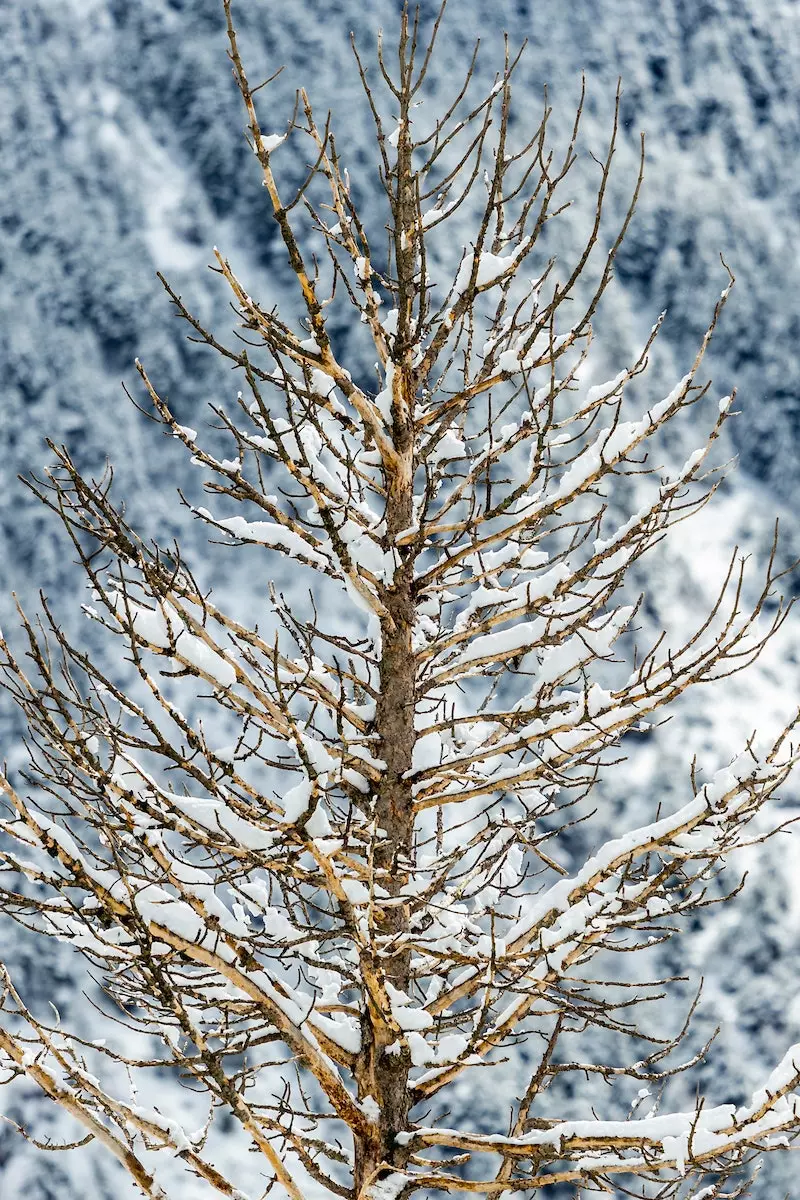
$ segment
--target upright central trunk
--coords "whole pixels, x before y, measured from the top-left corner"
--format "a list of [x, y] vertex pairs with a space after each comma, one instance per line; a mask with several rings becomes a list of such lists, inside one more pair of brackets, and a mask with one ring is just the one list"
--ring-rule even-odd
[[[376, 797], [375, 815], [379, 834], [375, 856], [376, 880], [396, 902], [382, 908], [369, 970], [373, 978], [381, 973], [389, 984], [405, 992], [409, 983], [410, 953], [405, 935], [409, 927], [409, 906], [400, 900], [413, 849], [413, 816], [410, 774], [415, 738], [416, 665], [412, 647], [414, 619], [414, 551], [408, 546], [382, 599], [387, 613], [382, 623], [380, 691], [376, 714], [379, 757], [386, 763]], [[404, 9], [401, 26], [401, 69], [399, 137], [392, 206], [397, 277], [398, 322], [392, 350], [392, 441], [396, 458], [386, 468], [385, 550], [395, 553], [397, 535], [411, 527], [414, 517], [413, 491], [415, 427], [414, 344], [414, 307], [418, 289], [418, 207], [410, 131], [413, 53], [408, 57], [408, 13]], [[367, 1087], [381, 1113], [373, 1139], [356, 1139], [355, 1174], [356, 1195], [363, 1196], [381, 1164], [402, 1168], [408, 1153], [396, 1143], [396, 1134], [408, 1127], [410, 1054], [386, 1012], [367, 1009], [359, 1085], [365, 1095]], [[388, 949], [396, 938], [396, 950]]]
[[[379, 832], [374, 860], [377, 883], [393, 898], [399, 897], [408, 878], [408, 866], [413, 847], [412, 791], [408, 775], [411, 769], [415, 737], [416, 666], [412, 648], [414, 618], [413, 561], [410, 557], [399, 566], [383, 600], [388, 614], [383, 622], [379, 697], [376, 710], [377, 754], [386, 763], [375, 799], [375, 819]], [[387, 1024], [387, 1012], [368, 1011], [361, 1087], [370, 1091], [380, 1111], [376, 1138], [356, 1145], [355, 1182], [359, 1196], [382, 1163], [399, 1165], [404, 1152], [395, 1142], [395, 1135], [407, 1127], [409, 1108], [408, 1081], [410, 1062], [408, 1049], [397, 1050], [398, 1033]], [[402, 936], [409, 928], [409, 908], [401, 902], [381, 908], [376, 934], [380, 939], [381, 956], [373, 952], [370, 970], [382, 974], [392, 986], [405, 991], [409, 981], [410, 953]], [[386, 515], [386, 546], [393, 546], [396, 535], [411, 524], [413, 508], [412, 435], [410, 428], [401, 429], [395, 420], [395, 443], [398, 449], [398, 468], [393, 474], [387, 496]], [[408, 372], [399, 372], [394, 385], [399, 389], [409, 387]], [[387, 956], [386, 944], [398, 937], [398, 949]], [[395, 407], [399, 413], [402, 399], [397, 394]]]

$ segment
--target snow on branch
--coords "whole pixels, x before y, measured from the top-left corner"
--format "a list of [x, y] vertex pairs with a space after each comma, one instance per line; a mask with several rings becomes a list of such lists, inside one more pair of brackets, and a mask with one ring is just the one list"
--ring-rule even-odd
[[[693, 1004], [679, 1033], [665, 1036], [659, 999], [675, 980], [628, 979], [614, 964], [681, 933], [689, 916], [723, 899], [716, 880], [733, 850], [765, 836], [758, 816], [797, 765], [796, 719], [753, 738], [673, 811], [662, 795], [636, 797], [649, 816], [609, 834], [594, 798], [635, 795], [624, 757], [635, 734], [697, 684], [718, 681], [752, 663], [784, 623], [776, 540], [755, 591], [737, 553], [690, 634], [648, 629], [644, 599], [630, 588], [661, 541], [711, 501], [725, 471], [716, 451], [734, 398], [716, 399], [700, 372], [733, 280], [730, 272], [694, 362], [673, 388], [657, 387], [646, 371], [664, 314], [628, 361], [603, 383], [592, 324], [640, 192], [641, 161], [626, 212], [611, 225], [606, 195], [619, 132], [619, 92], [599, 168], [595, 212], [573, 263], [545, 258], [543, 229], [567, 207], [566, 183], [581, 152], [582, 91], [574, 127], [559, 156], [550, 145], [548, 101], [537, 129], [521, 138], [510, 114], [519, 55], [509, 48], [494, 85], [479, 95], [475, 59], [439, 114], [419, 105], [445, 5], [430, 26], [404, 8], [392, 67], [380, 41], [375, 79], [357, 52], [355, 64], [375, 126], [382, 216], [358, 208], [342, 144], [302, 90], [282, 133], [265, 133], [262, 84], [250, 86], [230, 1], [223, 0], [229, 53], [268, 204], [288, 258], [300, 313], [282, 313], [250, 296], [227, 256], [215, 250], [214, 267], [237, 312], [238, 339], [228, 346], [163, 282], [191, 337], [236, 370], [240, 390], [212, 405], [213, 434], [182, 426], [138, 360], [143, 400], [211, 497], [205, 505], [180, 497], [217, 547], [196, 570], [226, 585], [210, 593], [181, 547], [147, 541], [128, 520], [109, 471], [92, 479], [52, 442], [53, 466], [27, 483], [58, 522], [86, 578], [91, 651], [63, 632], [56, 604], [43, 597], [38, 619], [19, 611], [24, 656], [0, 636], [1, 679], [28, 724], [29, 771], [1, 774], [0, 906], [32, 933], [70, 944], [103, 987], [94, 1016], [109, 1035], [91, 1042], [27, 1005], [6, 972], [0, 982], [0, 1079], [32, 1083], [110, 1151], [144, 1196], [179, 1198], [189, 1184], [238, 1200], [274, 1186], [276, 1195], [392, 1200], [429, 1192], [523, 1195], [566, 1183], [607, 1192], [635, 1177], [668, 1198], [711, 1179], [712, 1195], [756, 1153], [777, 1148], [800, 1131], [796, 1046], [749, 1104], [624, 1117], [628, 1086], [667, 1082], [714, 1051], [690, 1046]], [[461, 1098], [523, 1044], [528, 1075], [503, 1134], [471, 1130]], [[616, 1081], [606, 1116], [568, 1110], [559, 1080], [571, 1074]], [[696, 448], [676, 462], [662, 433], [692, 408]], [[376, 371], [341, 350], [341, 322], [356, 322]], [[241, 1175], [230, 1179], [213, 1160], [219, 1134], [235, 1139]], [[179, 1084], [205, 1099], [205, 1125], [186, 1129]], [[142, 1102], [139, 1082], [157, 1069], [165, 1093], [157, 1106]], [[243, 595], [258, 600], [259, 624], [237, 610]], [[615, 1057], [597, 1059], [597, 1036], [611, 1034]], [[568, 868], [564, 847], [599, 847]]]

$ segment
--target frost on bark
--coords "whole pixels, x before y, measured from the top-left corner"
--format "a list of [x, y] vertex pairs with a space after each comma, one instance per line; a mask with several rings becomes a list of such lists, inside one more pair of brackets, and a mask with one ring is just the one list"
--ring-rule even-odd
[[[690, 639], [659, 638], [614, 658], [619, 637], [635, 643], [637, 603], [626, 585], [632, 566], [710, 499], [720, 478], [708, 456], [731, 409], [697, 375], [729, 288], [723, 292], [694, 363], [667, 396], [651, 394], [645, 372], [660, 320], [635, 359], [604, 385], [585, 386], [593, 319], [637, 200], [610, 239], [603, 212], [618, 126], [599, 160], [595, 217], [578, 258], [566, 270], [542, 256], [542, 238], [578, 152], [580, 114], [561, 158], [548, 146], [548, 108], [535, 129], [509, 122], [517, 57], [509, 53], [489, 94], [476, 97], [472, 69], [435, 117], [419, 106], [440, 20], [424, 40], [416, 17], [403, 14], [396, 67], [379, 47], [377, 72], [355, 59], [374, 119], [387, 231], [366, 229], [329, 121], [319, 125], [304, 91], [284, 132], [261, 128], [265, 92], [249, 85], [227, 0], [228, 47], [252, 146], [297, 285], [299, 317], [253, 299], [222, 252], [214, 256], [242, 324], [239, 340], [221, 343], [164, 283], [192, 336], [226, 358], [241, 380], [237, 402], [213, 409], [231, 444], [226, 458], [177, 420], [141, 364], [136, 365], [155, 418], [205, 473], [210, 507], [193, 510], [215, 540], [261, 548], [247, 553], [247, 586], [264, 599], [264, 621], [249, 627], [203, 591], [179, 550], [146, 543], [128, 524], [107, 480], [83, 477], [64, 448], [51, 446], [56, 464], [30, 486], [63, 524], [88, 578], [87, 616], [124, 648], [135, 686], [123, 688], [109, 669], [66, 639], [48, 603], [40, 624], [21, 617], [28, 640], [27, 662], [1, 640], [5, 684], [30, 723], [28, 778], [0, 777], [5, 803], [2, 903], [7, 914], [42, 934], [74, 944], [105, 983], [108, 1038], [88, 1045], [45, 1013], [32, 1012], [3, 973], [0, 1063], [6, 1081], [25, 1076], [118, 1158], [145, 1196], [165, 1196], [158, 1165], [170, 1155], [219, 1195], [243, 1197], [244, 1182], [214, 1165], [214, 1124], [226, 1116], [281, 1194], [386, 1200], [420, 1193], [547, 1194], [558, 1186], [639, 1195], [727, 1195], [750, 1158], [797, 1131], [800, 1048], [793, 1048], [749, 1104], [619, 1119], [575, 1119], [552, 1104], [549, 1084], [566, 1072], [657, 1084], [675, 1071], [679, 1036], [661, 1040], [644, 1019], [660, 983], [642, 984], [631, 1020], [602, 951], [663, 941], [708, 899], [707, 884], [795, 764], [794, 725], [763, 742], [754, 737], [722, 772], [693, 785], [678, 811], [666, 813], [654, 795], [650, 823], [618, 832], [571, 874], [559, 862], [563, 831], [583, 815], [594, 784], [624, 779], [620, 743], [689, 688], [751, 663], [782, 621], [772, 560], [755, 606], [745, 606], [738, 559]], [[501, 1131], [446, 1126], [452, 1090], [491, 1081], [491, 1063], [524, 1041], [534, 1066]], [[136, 1103], [135, 1078], [166, 1065], [209, 1101], [206, 1127], [186, 1130], [179, 1113]], [[692, 406], [706, 438], [680, 468], [664, 475], [647, 457], [662, 428]], [[370, 339], [379, 379], [374, 386], [343, 361], [330, 330], [344, 312]], [[561, 1048], [597, 1028], [630, 1037], [630, 1057], [617, 1064], [572, 1061]], [[289, 602], [271, 585], [277, 555], [312, 584], [310, 603]], [[293, 192], [277, 170], [294, 155], [309, 171]], [[343, 593], [352, 617], [346, 630], [335, 624]]]

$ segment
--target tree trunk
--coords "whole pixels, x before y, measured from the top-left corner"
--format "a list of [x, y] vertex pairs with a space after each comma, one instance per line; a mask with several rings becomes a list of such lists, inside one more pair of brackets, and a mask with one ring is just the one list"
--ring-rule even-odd
[[[410, 773], [415, 739], [416, 665], [411, 644], [415, 615], [413, 584], [415, 552], [409, 547], [400, 551], [401, 561], [384, 601], [389, 617], [383, 621], [379, 700], [376, 715], [378, 753], [386, 765], [376, 799], [376, 822], [382, 833], [375, 856], [376, 878], [392, 898], [399, 896], [408, 878], [408, 867], [413, 849], [413, 815]], [[398, 291], [398, 324], [391, 355], [394, 366], [392, 381], [392, 440], [397, 459], [387, 471], [385, 551], [393, 552], [397, 535], [413, 525], [414, 427], [415, 398], [413, 381], [414, 343], [414, 305], [418, 290], [417, 207], [410, 132], [412, 74], [407, 56], [408, 18], [404, 11], [401, 32], [400, 134], [398, 143], [393, 212]], [[398, 1038], [385, 1013], [370, 1013], [362, 1088], [368, 1084], [381, 1113], [376, 1141], [356, 1146], [355, 1174], [356, 1194], [360, 1196], [382, 1163], [402, 1168], [408, 1152], [395, 1143], [395, 1135], [408, 1126], [410, 1053], [405, 1046], [399, 1053], [386, 1051]], [[374, 962], [391, 985], [405, 992], [409, 984], [410, 952], [403, 934], [409, 930], [409, 906], [400, 903], [384, 908], [380, 928], [385, 938], [398, 938], [398, 952]]]
[[[380, 695], [377, 705], [378, 756], [387, 764], [376, 795], [375, 818], [380, 833], [375, 855], [376, 881], [393, 897], [398, 896], [407, 880], [413, 835], [412, 793], [407, 774], [411, 770], [415, 736], [414, 718], [415, 710], [416, 667], [411, 645], [414, 620], [413, 558], [410, 554], [398, 568], [384, 601], [390, 618], [383, 621], [380, 673]], [[376, 1140], [356, 1145], [355, 1176], [357, 1195], [367, 1186], [382, 1162], [400, 1167], [408, 1153], [395, 1144], [395, 1135], [407, 1127], [409, 1107], [408, 1080], [410, 1058], [408, 1050], [386, 1053], [398, 1036], [386, 1023], [386, 1013], [369, 1013], [361, 1087], [369, 1091], [381, 1111]], [[386, 509], [386, 549], [393, 547], [396, 535], [411, 524], [413, 507], [412, 492], [413, 440], [411, 430], [399, 414], [412, 411], [405, 392], [409, 384], [409, 372], [398, 370], [395, 382], [395, 444], [399, 452], [399, 464], [391, 479]], [[396, 954], [373, 960], [373, 969], [382, 971], [390, 984], [405, 992], [409, 978], [410, 953], [403, 938]], [[408, 930], [409, 912], [406, 903], [384, 907], [379, 920], [382, 939], [404, 934]]]

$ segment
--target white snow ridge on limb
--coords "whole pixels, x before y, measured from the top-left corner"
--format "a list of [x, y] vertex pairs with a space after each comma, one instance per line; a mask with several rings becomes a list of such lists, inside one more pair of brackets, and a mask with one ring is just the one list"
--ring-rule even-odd
[[[228, 359], [242, 386], [233, 404], [212, 409], [218, 440], [180, 423], [140, 363], [142, 399], [204, 477], [210, 506], [192, 510], [226, 559], [224, 589], [205, 591], [178, 546], [161, 547], [136, 534], [107, 479], [87, 479], [64, 447], [33, 490], [60, 522], [87, 575], [90, 616], [106, 648], [90, 654], [63, 634], [54, 605], [24, 623], [25, 662], [0, 638], [2, 680], [28, 721], [31, 762], [26, 776], [1, 775], [0, 904], [8, 917], [83, 954], [104, 991], [92, 1019], [104, 1035], [88, 1043], [51, 1014], [31, 1010], [5, 971], [0, 982], [0, 1082], [37, 1088], [69, 1115], [75, 1135], [48, 1150], [96, 1139], [144, 1197], [207, 1196], [403, 1200], [416, 1194], [549, 1195], [552, 1189], [659, 1197], [743, 1195], [748, 1164], [800, 1131], [800, 1049], [795, 1046], [749, 1103], [669, 1112], [667, 1081], [714, 1051], [691, 1046], [690, 1022], [667, 1034], [660, 998], [674, 983], [616, 967], [683, 930], [691, 914], [721, 898], [713, 883], [732, 851], [764, 835], [753, 822], [796, 765], [795, 722], [753, 738], [715, 775], [691, 780], [681, 803], [643, 795], [648, 816], [603, 834], [602, 812], [638, 788], [624, 749], [686, 691], [750, 664], [782, 624], [774, 552], [750, 608], [737, 558], [689, 636], [646, 636], [629, 584], [650, 550], [710, 500], [720, 478], [713, 452], [733, 401], [711, 399], [699, 370], [729, 289], [724, 291], [692, 367], [672, 389], [651, 390], [645, 368], [661, 319], [631, 362], [605, 383], [587, 387], [592, 322], [642, 183], [607, 252], [597, 246], [618, 130], [619, 94], [600, 176], [596, 218], [574, 263], [556, 271], [541, 249], [543, 225], [563, 208], [580, 122], [561, 160], [548, 149], [547, 108], [536, 132], [510, 120], [517, 55], [481, 97], [470, 67], [455, 106], [429, 120], [417, 102], [440, 25], [400, 18], [397, 74], [380, 51], [384, 97], [356, 54], [388, 208], [375, 229], [357, 207], [341, 151], [301, 90], [285, 136], [261, 132], [262, 88], [249, 86], [229, 1], [223, 0], [229, 51], [262, 181], [294, 275], [300, 319], [253, 299], [222, 252], [214, 259], [244, 332], [226, 345], [165, 286], [194, 338]], [[675, 471], [650, 471], [662, 428], [694, 404], [700, 444]], [[369, 337], [374, 374], [343, 360], [332, 332], [355, 317]], [[521, 1048], [522, 1091], [491, 1103], [486, 1074]], [[596, 1077], [617, 1085], [594, 1115], [568, 1084]], [[242, 590], [259, 597], [258, 626], [233, 609]], [[480, 1129], [462, 1113], [480, 1089]]]

